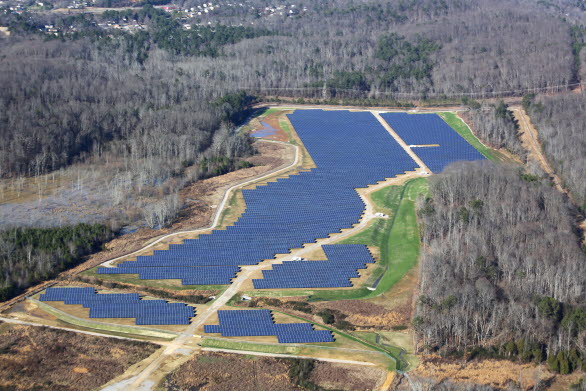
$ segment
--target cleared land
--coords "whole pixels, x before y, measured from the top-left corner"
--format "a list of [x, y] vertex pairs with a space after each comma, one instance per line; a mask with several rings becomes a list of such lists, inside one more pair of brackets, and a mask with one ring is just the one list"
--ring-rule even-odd
[[[380, 259], [364, 287], [348, 289], [308, 290], [303, 289], [289, 290], [251, 291], [246, 294], [253, 296], [277, 297], [290, 296], [308, 296], [310, 301], [326, 301], [350, 299], [364, 299], [377, 296], [391, 288], [398, 281], [417, 263], [419, 252], [419, 234], [415, 210], [415, 201], [419, 195], [425, 196], [427, 189], [426, 178], [418, 178], [409, 181], [404, 185], [384, 188], [371, 194], [371, 199], [375, 206], [375, 211], [379, 211], [388, 215], [389, 219], [373, 219], [369, 226], [354, 236], [339, 242], [343, 244], [362, 244], [379, 248], [380, 254]], [[371, 286], [380, 278], [374, 291], [368, 290], [366, 286]]]
[[70, 332], [39, 327], [14, 325], [0, 322], [0, 388], [10, 390], [55, 390], [70, 391], [92, 390], [120, 374], [134, 364], [146, 358], [158, 349], [158, 346], [143, 342], [135, 342], [91, 336]]
[[303, 378], [317, 386], [329, 389], [339, 389], [359, 391], [377, 390], [386, 378], [386, 372], [378, 368], [362, 367], [335, 363], [315, 362], [304, 362], [305, 360], [282, 359], [211, 352], [205, 352], [191, 359], [167, 377], [164, 386], [168, 389], [203, 389], [211, 391], [252, 390], [299, 390], [296, 380], [294, 367], [304, 368]]

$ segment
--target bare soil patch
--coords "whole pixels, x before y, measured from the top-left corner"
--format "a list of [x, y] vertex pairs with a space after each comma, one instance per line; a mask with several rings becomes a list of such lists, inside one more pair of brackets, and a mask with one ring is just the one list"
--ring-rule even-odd
[[98, 337], [39, 327], [12, 325], [3, 324], [0, 334], [0, 387], [12, 390], [32, 390], [70, 391], [92, 390], [124, 372], [128, 367], [152, 354], [159, 347], [149, 343], [127, 341]]

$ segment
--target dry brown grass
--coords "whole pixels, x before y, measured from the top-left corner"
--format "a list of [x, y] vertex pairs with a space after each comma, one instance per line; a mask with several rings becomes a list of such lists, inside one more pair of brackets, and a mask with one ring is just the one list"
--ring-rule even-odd
[[92, 390], [124, 372], [129, 367], [135, 363], [146, 358], [156, 350], [158, 346], [147, 343], [118, 340], [79, 334], [75, 333], [38, 327], [2, 324], [0, 331], [0, 387], [12, 390], [28, 390], [73, 391]]
[[290, 364], [286, 361], [273, 358], [245, 356], [220, 353], [203, 353], [189, 360], [169, 376], [165, 383], [165, 389], [213, 391], [255, 391], [260, 390], [291, 391], [300, 390], [292, 384], [288, 376]]
[[526, 390], [532, 389], [539, 380], [543, 382], [550, 380], [555, 376], [548, 371], [542, 366], [538, 366], [534, 364], [517, 363], [505, 360], [489, 360], [465, 362], [456, 362], [443, 359], [437, 356], [427, 355], [420, 356], [421, 362], [420, 366], [412, 372], [414, 376], [433, 379], [437, 381], [449, 380], [453, 382], [470, 383], [487, 385], [500, 389], [506, 388], [511, 382], [515, 382], [520, 385], [521, 389]]
[[361, 391], [379, 390], [386, 379], [387, 371], [381, 368], [373, 367], [365, 367], [353, 365], [325, 362], [316, 362], [315, 366], [310, 378], [312, 382], [327, 389]]
[[405, 315], [405, 310], [398, 309], [390, 310], [381, 305], [365, 300], [339, 300], [341, 301], [326, 302], [317, 304], [317, 308], [326, 308], [339, 311], [347, 316], [346, 320], [360, 328], [373, 328], [387, 330], [394, 326], [404, 325], [408, 324], [408, 319]]

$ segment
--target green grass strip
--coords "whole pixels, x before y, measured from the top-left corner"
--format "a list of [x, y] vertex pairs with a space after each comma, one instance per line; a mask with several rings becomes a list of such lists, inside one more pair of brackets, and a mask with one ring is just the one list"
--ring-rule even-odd
[[385, 191], [387, 198], [383, 198], [383, 194], [373, 194], [373, 201], [378, 202], [385, 200], [385, 207], [391, 210], [391, 220], [376, 222], [377, 226], [372, 227], [373, 232], [363, 232], [340, 243], [356, 243], [368, 245], [380, 245], [379, 273], [376, 277], [380, 277], [380, 272], [384, 273], [374, 292], [365, 288], [350, 290], [337, 290], [317, 291], [309, 297], [309, 301], [325, 301], [349, 299], [364, 299], [377, 296], [391, 289], [418, 261], [420, 245], [420, 240], [415, 208], [415, 201], [418, 195], [427, 193], [427, 182], [425, 178], [419, 178], [408, 181], [401, 189], [401, 193], [397, 198], [396, 189], [383, 189], [378, 192]]
[[179, 333], [169, 332], [161, 330], [157, 330], [135, 327], [124, 325], [117, 325], [91, 321], [80, 318], [70, 315], [36, 299], [28, 298], [43, 310], [48, 313], [67, 323], [86, 328], [96, 330], [101, 330], [112, 333], [127, 335], [129, 336], [136, 335], [161, 339], [171, 340], [177, 337]]
[[484, 156], [488, 159], [496, 163], [502, 163], [511, 162], [511, 160], [505, 155], [500, 152], [486, 146], [482, 144], [478, 138], [473, 133], [463, 120], [454, 112], [443, 112], [438, 115], [451, 127], [471, 145], [476, 149]]
[[201, 346], [204, 347], [233, 350], [279, 354], [290, 354], [295, 355], [300, 354], [301, 348], [296, 346], [278, 345], [257, 343], [251, 342], [237, 341], [206, 336], [202, 338]]

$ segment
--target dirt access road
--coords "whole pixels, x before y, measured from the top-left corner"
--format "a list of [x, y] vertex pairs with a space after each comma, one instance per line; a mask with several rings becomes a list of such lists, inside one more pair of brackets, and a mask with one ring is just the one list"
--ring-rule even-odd
[[557, 189], [572, 199], [570, 194], [563, 188], [561, 180], [555, 172], [545, 157], [539, 139], [538, 133], [523, 108], [519, 106], [510, 106], [515, 118], [518, 122], [519, 126], [519, 131], [522, 144], [528, 152], [528, 158], [538, 163], [544, 172], [546, 172], [552, 179]]
[[161, 237], [144, 247], [136, 251], [108, 260], [100, 265], [104, 267], [114, 267], [113, 263], [122, 259], [137, 255], [155, 246], [163, 241], [176, 236], [187, 234], [196, 234], [206, 232], [211, 230], [217, 228], [219, 220], [230, 198], [230, 196], [235, 190], [271, 177], [286, 172], [299, 165], [301, 156], [300, 147], [284, 142], [268, 140], [258, 140], [262, 142], [273, 143], [290, 146], [295, 148], [295, 157], [293, 162], [287, 166], [275, 169], [263, 174], [262, 176], [257, 177], [241, 182], [235, 184], [226, 190], [218, 207], [211, 223], [208, 227], [205, 227], [194, 230], [180, 231], [171, 233]]

